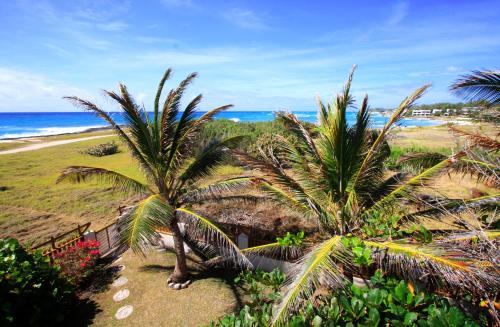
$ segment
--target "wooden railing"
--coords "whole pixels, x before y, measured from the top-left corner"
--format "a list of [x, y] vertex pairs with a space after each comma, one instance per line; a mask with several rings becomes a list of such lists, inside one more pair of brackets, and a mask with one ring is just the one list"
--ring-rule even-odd
[[37, 250], [41, 250], [44, 256], [49, 256], [51, 263], [54, 259], [54, 254], [58, 253], [67, 249], [70, 247], [75, 245], [78, 241], [83, 240], [83, 234], [87, 231], [91, 224], [90, 222], [83, 225], [78, 224], [76, 228], [63, 233], [56, 236], [52, 236], [49, 240], [43, 243], [36, 245], [31, 248], [33, 251]]

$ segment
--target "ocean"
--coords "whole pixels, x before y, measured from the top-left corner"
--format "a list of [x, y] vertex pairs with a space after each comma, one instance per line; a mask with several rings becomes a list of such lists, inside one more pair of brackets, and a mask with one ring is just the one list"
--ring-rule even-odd
[[[4, 113], [0, 112], [0, 139], [52, 135], [68, 133], [81, 132], [91, 128], [107, 127], [107, 125], [104, 121], [89, 112], [48, 112], [14, 113]], [[215, 119], [226, 119], [238, 122], [249, 122], [270, 121], [274, 119], [275, 115], [275, 111], [226, 111], [217, 115]], [[430, 126], [444, 123], [442, 122], [433, 120], [404, 118], [399, 124], [404, 127], [419, 126]], [[309, 122], [317, 122], [317, 113], [314, 111], [292, 111], [301, 120]], [[373, 113], [371, 127], [376, 128], [383, 126], [388, 118], [377, 113]], [[125, 123], [121, 113], [112, 111], [111, 115], [119, 125]], [[356, 112], [348, 112], [348, 120], [352, 123], [355, 118]], [[198, 115], [204, 114], [199, 112]]]

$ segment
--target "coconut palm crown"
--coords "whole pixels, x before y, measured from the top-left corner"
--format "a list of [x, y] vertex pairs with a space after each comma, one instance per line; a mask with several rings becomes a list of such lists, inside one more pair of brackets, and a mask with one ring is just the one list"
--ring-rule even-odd
[[[285, 153], [286, 163], [281, 162], [282, 155], [277, 155], [273, 149], [262, 149], [263, 160], [254, 158], [242, 152], [237, 152], [238, 157], [248, 165], [261, 171], [266, 181], [262, 185], [262, 190], [275, 201], [317, 221], [320, 232], [305, 256], [297, 262], [296, 269], [290, 273], [287, 287], [280, 304], [276, 307], [273, 321], [273, 325], [286, 325], [291, 312], [298, 310], [305, 300], [311, 297], [316, 288], [325, 287], [335, 290], [346, 286], [346, 275], [356, 270], [354, 253], [346, 247], [346, 236], [356, 236], [368, 250], [373, 265], [387, 272], [415, 282], [431, 284], [483, 294], [494, 289], [498, 290], [498, 276], [463, 259], [471, 257], [464, 251], [457, 251], [453, 241], [448, 238], [429, 244], [421, 244], [409, 239], [398, 239], [370, 236], [363, 232], [363, 227], [375, 211], [388, 215], [398, 211], [404, 214], [399, 223], [410, 220], [415, 221], [421, 216], [425, 216], [425, 210], [421, 212], [406, 213], [397, 207], [416, 198], [411, 192], [433, 177], [453, 166], [462, 157], [460, 153], [443, 159], [416, 176], [393, 175], [388, 177], [384, 162], [390, 154], [387, 137], [391, 129], [424, 93], [428, 86], [423, 86], [404, 99], [383, 128], [379, 131], [371, 130], [368, 97], [364, 98], [358, 111], [355, 124], [350, 127], [347, 122], [347, 111], [354, 108], [355, 103], [350, 91], [354, 68], [342, 92], [337, 95], [332, 104], [324, 104], [319, 98], [319, 124], [317, 128], [317, 137], [313, 138], [311, 134], [292, 113], [282, 113], [278, 114], [289, 130], [301, 141], [293, 144], [284, 142], [279, 148], [287, 148]], [[266, 252], [266, 245], [244, 250], [247, 255]], [[498, 202], [500, 195], [479, 199], [485, 203]], [[267, 251], [272, 251], [278, 245], [269, 243]], [[446, 205], [461, 205], [450, 201]], [[426, 218], [437, 218], [437, 214]]]
[[[193, 203], [222, 197], [230, 191], [249, 185], [254, 180], [244, 177], [222, 181], [201, 187], [200, 182], [214, 171], [223, 161], [229, 153], [229, 149], [239, 142], [240, 137], [234, 137], [221, 140], [212, 140], [200, 151], [193, 155], [193, 143], [200, 128], [218, 113], [231, 107], [227, 105], [213, 109], [196, 118], [196, 110], [202, 98], [199, 94], [181, 112], [181, 99], [186, 88], [198, 74], [192, 73], [162, 100], [162, 91], [165, 83], [172, 73], [169, 68], [163, 76], [157, 89], [152, 117], [136, 103], [123, 84], [119, 84], [119, 93], [104, 91], [106, 95], [118, 103], [122, 109], [127, 125], [126, 130], [118, 125], [110, 115], [93, 103], [74, 96], [66, 98], [76, 105], [92, 112], [107, 122], [129, 149], [131, 154], [138, 164], [146, 182], [142, 182], [120, 173], [102, 168], [75, 166], [66, 168], [58, 178], [58, 182], [66, 181], [77, 183], [95, 180], [112, 184], [115, 190], [136, 195], [142, 195], [142, 200], [138, 203], [119, 221], [120, 233], [120, 242], [129, 246], [136, 252], [145, 253], [149, 246], [159, 239], [158, 229], [165, 228], [169, 229], [173, 235], [177, 260], [171, 279], [178, 284], [188, 278], [184, 240], [186, 233], [215, 246], [220, 255], [229, 259], [239, 266], [251, 267], [250, 263], [226, 234], [210, 220], [192, 211], [189, 206]], [[184, 232], [178, 227], [181, 222], [187, 223]]]

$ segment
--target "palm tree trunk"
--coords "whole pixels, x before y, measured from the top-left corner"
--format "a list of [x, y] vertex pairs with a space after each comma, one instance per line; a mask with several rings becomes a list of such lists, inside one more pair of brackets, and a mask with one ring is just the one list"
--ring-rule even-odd
[[179, 228], [177, 222], [173, 222], [170, 227], [170, 229], [172, 232], [174, 240], [174, 244], [176, 256], [176, 261], [175, 268], [173, 273], [170, 277], [173, 283], [178, 283], [184, 282], [189, 278], [189, 274], [186, 262], [186, 255], [184, 249], [184, 244], [183, 237]]

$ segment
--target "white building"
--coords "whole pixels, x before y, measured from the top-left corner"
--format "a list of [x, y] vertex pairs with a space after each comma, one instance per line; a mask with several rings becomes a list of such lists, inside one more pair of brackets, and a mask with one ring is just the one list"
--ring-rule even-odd
[[432, 113], [433, 115], [440, 114], [441, 114], [443, 110], [441, 109], [432, 109]]
[[412, 110], [412, 116], [415, 116], [426, 117], [431, 115], [431, 110], [426, 110], [420, 109], [422, 110]]

